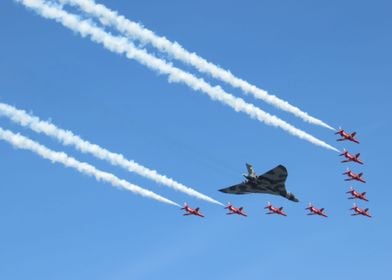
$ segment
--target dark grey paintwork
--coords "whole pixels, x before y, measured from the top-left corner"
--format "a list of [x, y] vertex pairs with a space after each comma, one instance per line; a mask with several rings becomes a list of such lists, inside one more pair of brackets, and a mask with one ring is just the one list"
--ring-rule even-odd
[[243, 175], [248, 181], [226, 188], [218, 190], [225, 193], [237, 194], [263, 193], [282, 196], [292, 201], [297, 202], [299, 201], [294, 195], [286, 190], [285, 184], [288, 174], [287, 169], [283, 165], [279, 165], [267, 172], [259, 176], [256, 176], [253, 170], [251, 165], [247, 164], [248, 171], [248, 175]]

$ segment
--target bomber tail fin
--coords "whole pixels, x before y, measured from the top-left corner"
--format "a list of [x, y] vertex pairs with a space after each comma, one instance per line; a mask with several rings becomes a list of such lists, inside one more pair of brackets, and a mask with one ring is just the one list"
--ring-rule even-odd
[[248, 176], [254, 178], [258, 177], [257, 176], [254, 170], [252, 165], [248, 163], [246, 163], [247, 170], [248, 172]]

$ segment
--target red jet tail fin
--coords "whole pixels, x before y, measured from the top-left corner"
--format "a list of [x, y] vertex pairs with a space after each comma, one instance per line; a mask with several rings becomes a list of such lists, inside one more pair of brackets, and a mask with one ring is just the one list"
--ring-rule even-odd
[[269, 203], [268, 201], [267, 206], [264, 207], [264, 209], [268, 209], [271, 205], [270, 201]]
[[339, 153], [339, 156], [342, 156], [346, 154], [347, 152], [347, 151], [345, 148], [340, 155]]
[[350, 135], [353, 137], [356, 137], [354, 136], [358, 133], [354, 132]]

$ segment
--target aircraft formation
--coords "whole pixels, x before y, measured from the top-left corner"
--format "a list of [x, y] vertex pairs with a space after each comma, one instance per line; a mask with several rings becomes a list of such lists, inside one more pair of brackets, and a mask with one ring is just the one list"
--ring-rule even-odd
[[[287, 191], [285, 184], [288, 174], [286, 167], [279, 165], [267, 172], [258, 176], [251, 165], [246, 163], [248, 173], [243, 175], [246, 180], [238, 184], [218, 190], [225, 193], [239, 195], [255, 193], [277, 195], [294, 202], [299, 202], [295, 195]], [[360, 153], [354, 155], [349, 153], [345, 148], [339, 156], [346, 158], [340, 162], [344, 163], [353, 162], [353, 163], [364, 164], [359, 157]], [[360, 143], [355, 137], [357, 132], [349, 133], [341, 129], [334, 134], [338, 134], [342, 137], [336, 141], [350, 141], [358, 144]], [[347, 199], [361, 200], [367, 202], [369, 201], [366, 196], [366, 192], [357, 192], [352, 186], [346, 193], [351, 195]], [[366, 183], [363, 177], [363, 173], [355, 173], [349, 169], [342, 174], [347, 176], [346, 181], [354, 181]], [[323, 217], [328, 217], [324, 208], [317, 208], [310, 202], [308, 207], [304, 209], [309, 211], [307, 215], [315, 215]], [[243, 207], [236, 208], [230, 202], [224, 209], [228, 210], [227, 215], [238, 215], [247, 217]], [[270, 202], [263, 208], [268, 210], [265, 214], [274, 214], [283, 216], [287, 216], [282, 207], [275, 207]], [[362, 215], [371, 218], [368, 208], [363, 209], [359, 207], [354, 203], [353, 207], [349, 209], [353, 211], [352, 216]], [[195, 215], [201, 217], [205, 217], [199, 212], [199, 208], [191, 209], [186, 203], [182, 209], [186, 211], [185, 215]]]
[[[347, 175], [346, 181], [354, 181], [362, 183], [366, 183], [365, 179], [363, 179], [363, 172], [355, 173], [348, 168], [342, 175]], [[354, 155], [349, 153], [345, 148], [342, 153], [338, 156], [343, 156], [345, 159], [340, 162], [345, 163], [351, 162], [356, 163], [363, 165], [364, 163], [359, 159], [360, 153]], [[336, 141], [348, 141], [353, 142], [359, 144], [360, 142], [355, 138], [356, 132], [351, 133], [347, 133], [344, 129], [340, 128], [336, 133], [342, 137]], [[366, 192], [357, 192], [355, 188], [351, 187], [346, 193], [351, 195], [347, 199], [363, 200], [361, 201], [367, 202], [369, 201], [366, 196]], [[371, 218], [371, 216], [369, 212], [369, 208], [362, 209], [358, 207], [356, 203], [354, 203], [352, 208], [349, 209], [353, 211], [352, 216], [356, 216], [361, 215], [366, 217]]]
[[[137, 62], [157, 73], [166, 75], [169, 82], [180, 83], [205, 94], [212, 99], [230, 107], [236, 112], [243, 113], [264, 124], [276, 127], [311, 144], [336, 152], [341, 152], [336, 148], [310, 134], [246, 101], [224, 90], [220, 87], [216, 87], [191, 72], [178, 68], [163, 58], [154, 55], [143, 48], [139, 48], [132, 41], [139, 41], [154, 47], [159, 51], [194, 67], [201, 72], [252, 95], [256, 98], [264, 101], [309, 123], [335, 131], [341, 137], [336, 141], [347, 141], [359, 144], [356, 133], [349, 133], [342, 129], [337, 130], [323, 121], [314, 117], [285, 101], [235, 76], [230, 72], [188, 51], [177, 43], [156, 35], [151, 31], [105, 7], [88, 0], [63, 1], [64, 5], [48, 5], [48, 1], [38, 0], [34, 1], [20, 0], [18, 2], [45, 18], [54, 20], [73, 31], [115, 53]], [[205, 201], [223, 206], [223, 204], [187, 186], [127, 159], [122, 155], [108, 150], [84, 140], [70, 132], [58, 128], [51, 123], [46, 123], [24, 112], [0, 103], [0, 113], [22, 126], [26, 126], [38, 133], [42, 133], [59, 141], [64, 145], [71, 145], [80, 151], [91, 154], [112, 164], [169, 187]], [[30, 150], [44, 158], [73, 168], [84, 174], [92, 175], [96, 178], [105, 178], [106, 183], [126, 189], [136, 194], [168, 204], [179, 207], [179, 204], [153, 192], [118, 178], [110, 173], [99, 170], [64, 154], [51, 150], [28, 138], [0, 128], [0, 140], [3, 140], [20, 149]], [[285, 184], [288, 174], [286, 167], [279, 165], [258, 177], [250, 164], [246, 164], [248, 173], [244, 175], [246, 181], [218, 190], [224, 193], [242, 195], [254, 193], [276, 195], [298, 203], [298, 198], [292, 193], [287, 191]], [[351, 163], [364, 164], [360, 158], [360, 153], [352, 154], [345, 150], [339, 155], [343, 157], [342, 163]], [[366, 183], [362, 172], [356, 173], [348, 169], [343, 174], [347, 176], [345, 180]], [[276, 207], [269, 203], [264, 207], [267, 211], [265, 214], [287, 216], [282, 207]], [[230, 203], [225, 208], [228, 215], [236, 215], [247, 217], [243, 207], [237, 208]], [[368, 202], [365, 192], [357, 192], [352, 186], [347, 193], [351, 196], [347, 198]], [[317, 208], [309, 202], [308, 215], [328, 217], [324, 208]], [[193, 209], [186, 203], [181, 209], [185, 211], [184, 216], [192, 215], [204, 217], [199, 207]], [[354, 203], [352, 216], [361, 215], [371, 217], [367, 208], [361, 209]], [[70, 6], [77, 6], [90, 21], [81, 21], [78, 14]], [[120, 34], [114, 36], [105, 28], [115, 28]], [[97, 21], [104, 26], [98, 27], [92, 23]], [[85, 3], [90, 5], [91, 9], [86, 9]]]

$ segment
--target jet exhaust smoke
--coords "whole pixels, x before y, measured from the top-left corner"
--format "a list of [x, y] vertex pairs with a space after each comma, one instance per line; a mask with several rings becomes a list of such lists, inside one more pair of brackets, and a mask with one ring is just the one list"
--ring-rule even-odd
[[65, 153], [53, 151], [38, 143], [30, 139], [19, 134], [16, 134], [8, 130], [5, 130], [0, 127], [0, 139], [9, 143], [19, 149], [29, 150], [44, 158], [56, 163], [60, 163], [67, 167], [73, 168], [81, 173], [94, 177], [98, 181], [104, 181], [114, 186], [128, 190], [136, 194], [161, 202], [179, 207], [180, 205], [153, 192], [145, 189], [121, 179], [110, 173], [98, 170], [93, 166], [87, 163], [78, 161]]
[[38, 133], [42, 133], [59, 141], [64, 145], [69, 145], [73, 146], [82, 153], [88, 153], [100, 159], [108, 162], [113, 165], [121, 167], [131, 172], [133, 172], [159, 183], [192, 196], [206, 201], [212, 203], [223, 205], [223, 204], [191, 188], [177, 182], [172, 179], [158, 173], [157, 171], [149, 169], [131, 160], [126, 159], [122, 154], [114, 153], [88, 141], [84, 140], [70, 131], [64, 130], [55, 126], [54, 124], [41, 120], [37, 117], [4, 103], [0, 103], [0, 116], [4, 116], [7, 117], [14, 122], [22, 126], [27, 127]]
[[150, 44], [160, 51], [168, 54], [172, 57], [196, 68], [199, 72], [211, 75], [213, 77], [227, 83], [235, 88], [240, 88], [244, 93], [253, 95], [255, 98], [260, 99], [282, 110], [290, 113], [309, 123], [327, 128], [333, 130], [334, 128], [322, 121], [314, 117], [274, 95], [269, 94], [268, 92], [255, 86], [244, 80], [237, 77], [230, 72], [208, 61], [196, 54], [188, 51], [177, 42], [172, 42], [166, 38], [157, 35], [152, 31], [135, 22], [130, 20], [101, 4], [97, 4], [92, 0], [58, 0], [64, 4], [68, 4], [79, 7], [85, 13], [97, 17], [104, 26], [110, 26], [114, 27], [130, 39], [141, 41], [144, 44]]
[[93, 41], [102, 45], [107, 49], [113, 52], [121, 54], [125, 54], [127, 58], [136, 60], [143, 65], [159, 73], [168, 75], [169, 82], [183, 83], [195, 90], [205, 93], [213, 100], [217, 100], [231, 107], [237, 112], [242, 112], [247, 114], [252, 118], [256, 119], [268, 125], [278, 127], [295, 136], [321, 147], [338, 152], [339, 150], [319, 139], [303, 131], [276, 117], [265, 112], [251, 104], [247, 103], [242, 99], [227, 93], [219, 86], [212, 86], [203, 80], [187, 72], [181, 70], [169, 64], [165, 61], [149, 54], [145, 50], [136, 48], [133, 44], [123, 37], [116, 37], [95, 26], [89, 21], [85, 20], [81, 20], [76, 16], [67, 12], [56, 6], [47, 4], [40, 0], [14, 0], [32, 9], [45, 18], [52, 19], [60, 23], [64, 26], [78, 33], [83, 37], [88, 37]]

